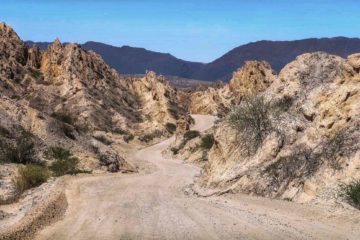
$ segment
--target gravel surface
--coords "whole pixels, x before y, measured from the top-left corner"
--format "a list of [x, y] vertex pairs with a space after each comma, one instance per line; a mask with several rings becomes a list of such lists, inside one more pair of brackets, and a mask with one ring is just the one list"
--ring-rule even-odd
[[[129, 175], [119, 174], [86, 177], [74, 179], [71, 184], [67, 184], [66, 195], [69, 206], [62, 220], [44, 229], [37, 235], [37, 239], [75, 239], [79, 240], [100, 239], [230, 239], [360, 239], [360, 214], [343, 209], [332, 211], [324, 206], [317, 206], [253, 197], [239, 194], [208, 197], [204, 198], [184, 193], [184, 189], [192, 183], [195, 175], [199, 173], [200, 169], [194, 166], [185, 164], [173, 159], [165, 159], [161, 153], [174, 139], [172, 138], [158, 144], [134, 152], [132, 156], [134, 161], [144, 161], [153, 165], [152, 171]], [[196, 124], [195, 129], [202, 131], [212, 126], [213, 118], [205, 116], [195, 116]]]

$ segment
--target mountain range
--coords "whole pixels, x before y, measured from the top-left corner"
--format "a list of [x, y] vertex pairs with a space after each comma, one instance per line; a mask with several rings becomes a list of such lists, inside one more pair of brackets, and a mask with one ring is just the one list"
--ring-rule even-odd
[[[152, 70], [160, 74], [185, 78], [210, 81], [218, 81], [216, 80], [228, 81], [236, 70], [244, 65], [245, 61], [252, 60], [266, 60], [277, 73], [287, 64], [303, 53], [321, 51], [340, 56], [345, 57], [353, 53], [360, 52], [360, 38], [333, 37], [335, 38], [314, 38], [290, 41], [259, 41], [246, 44], [233, 49], [214, 61], [207, 63], [192, 62], [179, 59], [168, 53], [161, 53], [152, 51], [142, 48], [138, 48], [127, 46], [117, 47], [102, 43], [90, 41], [81, 45], [84, 50], [92, 50], [101, 55], [104, 60], [121, 74], [143, 74], [148, 70]], [[35, 42], [43, 51], [48, 48], [49, 42]], [[26, 45], [32, 45], [34, 42], [28, 40]]]

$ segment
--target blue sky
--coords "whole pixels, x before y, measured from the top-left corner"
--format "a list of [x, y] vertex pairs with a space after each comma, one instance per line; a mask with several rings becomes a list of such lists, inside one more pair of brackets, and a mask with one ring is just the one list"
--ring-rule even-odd
[[314, 37], [330, 37], [337, 36], [360, 37], [360, 0], [260, 0], [256, 1], [234, 0], [179, 0], [175, 1], [167, 0], [105, 0], [99, 1], [71, 0], [31, 0], [0, 0], [0, 21], [4, 21], [13, 27], [23, 40], [46, 41], [53, 41], [57, 36], [62, 41], [66, 41], [83, 43], [90, 40], [102, 42], [118, 46], [126, 45], [146, 48], [150, 50], [169, 53], [179, 58], [195, 61], [209, 62], [222, 55], [233, 48], [245, 43], [260, 40], [290, 40]]

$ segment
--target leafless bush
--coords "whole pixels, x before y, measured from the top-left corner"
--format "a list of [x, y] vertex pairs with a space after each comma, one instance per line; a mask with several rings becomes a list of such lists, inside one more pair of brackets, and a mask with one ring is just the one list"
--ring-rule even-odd
[[279, 120], [278, 106], [273, 104], [271, 101], [267, 101], [262, 97], [252, 97], [250, 98], [245, 98], [242, 103], [233, 109], [228, 116], [227, 121], [230, 127], [237, 131], [239, 137], [243, 148], [250, 154], [248, 155], [254, 154], [257, 150], [262, 144], [265, 139], [271, 132], [276, 132], [280, 135], [282, 131], [281, 124]]
[[359, 149], [358, 140], [354, 134], [348, 129], [341, 129], [329, 137], [325, 138], [325, 140], [321, 142], [319, 146], [321, 150], [321, 155], [324, 161], [328, 163], [333, 169], [338, 170], [342, 168], [344, 160], [349, 157]]

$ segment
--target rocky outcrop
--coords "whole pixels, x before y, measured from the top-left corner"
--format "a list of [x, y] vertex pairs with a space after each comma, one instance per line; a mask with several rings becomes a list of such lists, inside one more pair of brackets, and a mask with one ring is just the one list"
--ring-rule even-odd
[[187, 132], [190, 128], [190, 116], [188, 115], [184, 115], [179, 118], [176, 124], [176, 134], [175, 134], [178, 139], [179, 136], [183, 136], [185, 132]]
[[233, 73], [233, 77], [227, 85], [217, 88], [210, 87], [202, 91], [197, 91], [191, 94], [191, 101], [189, 105], [189, 111], [193, 114], [198, 114], [223, 115], [227, 113], [232, 106], [238, 104], [243, 97], [252, 96], [257, 94], [266, 90], [276, 78], [276, 76], [269, 64], [263, 61], [248, 61], [244, 66]]
[[234, 95], [239, 97], [249, 95], [255, 95], [266, 90], [271, 84], [275, 80], [276, 76], [275, 72], [273, 71], [268, 63], [264, 61], [247, 61], [244, 66], [234, 73], [232, 78], [229, 83], [229, 89]]
[[[42, 53], [36, 45], [28, 49], [10, 26], [0, 23], [0, 88], [1, 94], [0, 113], [2, 117], [0, 124], [3, 130], [12, 134], [23, 131], [29, 133], [36, 144], [34, 148], [38, 159], [45, 160], [42, 153], [52, 146], [60, 146], [69, 150], [80, 159], [80, 165], [86, 169], [99, 169], [103, 165], [110, 171], [127, 171], [131, 169], [122, 156], [121, 151], [114, 152], [111, 146], [101, 143], [101, 153], [96, 151], [93, 146], [93, 131], [123, 131], [132, 138], [157, 131], [165, 131], [165, 123], [175, 123], [177, 118], [185, 113], [184, 109], [177, 105], [177, 92], [170, 87], [163, 77], [157, 75], [151, 71], [142, 78], [130, 78], [121, 76], [104, 62], [100, 56], [91, 51], [85, 51], [77, 44], [69, 44], [63, 45], [58, 38]], [[0, 155], [7, 149], [22, 139], [19, 134], [12, 136], [1, 136], [8, 147], [1, 146]]]
[[340, 184], [349, 182], [360, 177], [359, 172], [355, 170], [360, 167], [360, 134], [359, 130], [360, 122], [360, 109], [357, 103], [360, 98], [360, 80], [357, 62], [359, 55], [352, 55], [345, 59], [324, 53], [319, 52], [299, 56], [282, 70], [277, 78], [275, 75], [268, 88], [257, 94], [257, 98], [263, 98], [264, 103], [270, 110], [265, 117], [274, 127], [263, 136], [261, 143], [254, 151], [249, 153], [248, 143], [252, 142], [251, 138], [243, 138], [244, 132], [235, 129], [226, 117], [215, 131], [215, 143], [208, 155], [208, 162], [199, 184], [204, 187], [217, 188], [232, 192], [243, 192], [262, 196], [286, 199], [290, 199], [297, 202], [333, 200], [338, 197], [338, 189]]
[[[1, 60], [3, 61], [7, 61], [13, 63], [18, 63], [22, 65], [25, 65], [27, 60], [27, 49], [21, 40], [13, 29], [9, 26], [2, 22], [0, 24], [0, 42]], [[3, 66], [2, 68], [2, 72], [4, 70]]]
[[189, 112], [192, 114], [217, 115], [222, 115], [226, 113], [233, 102], [234, 104], [234, 99], [231, 93], [227, 87], [216, 89], [211, 87], [203, 91], [198, 91], [191, 94], [190, 98], [191, 100], [189, 106]]
[[[2, 44], [0, 48], [5, 58], [1, 61], [4, 78], [2, 82], [6, 85], [3, 92], [10, 97], [20, 97], [26, 93], [31, 107], [41, 110], [50, 115], [55, 112], [68, 113], [74, 116], [77, 125], [92, 129], [110, 131], [117, 128], [124, 129], [134, 133], [143, 134], [149, 133], [155, 130], [162, 130], [167, 122], [175, 123], [177, 118], [185, 113], [183, 108], [179, 107], [177, 103], [177, 92], [171, 88], [162, 76], [156, 76], [155, 72], [150, 72], [142, 78], [130, 78], [121, 76], [104, 62], [100, 56], [91, 51], [86, 51], [76, 44], [62, 45], [58, 38], [42, 54], [36, 46], [27, 49], [20, 39], [12, 29], [3, 23], [1, 39]], [[16, 84], [21, 81], [22, 85]]]
[[32, 46], [32, 47], [28, 49], [28, 55], [27, 64], [30, 68], [39, 69], [41, 65], [41, 53], [39, 47], [35, 45]]
[[140, 104], [140, 108], [142, 121], [141, 126], [144, 134], [144, 130], [152, 132], [163, 128], [166, 123], [171, 123], [175, 124], [177, 119], [181, 116], [185, 114], [185, 110], [179, 106], [177, 94], [176, 90], [172, 89], [163, 76], [157, 76], [155, 72], [149, 71], [141, 78], [129, 78], [126, 80], [127, 84], [127, 89], [136, 96]]

